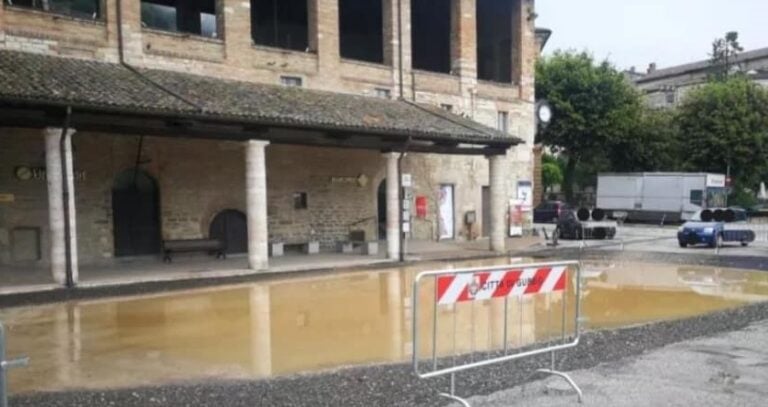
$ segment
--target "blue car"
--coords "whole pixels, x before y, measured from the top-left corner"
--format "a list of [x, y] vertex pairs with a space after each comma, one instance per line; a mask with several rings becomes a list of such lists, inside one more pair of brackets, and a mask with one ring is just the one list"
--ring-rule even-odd
[[713, 248], [718, 247], [722, 247], [723, 242], [739, 242], [742, 246], [746, 246], [755, 240], [755, 235], [754, 231], [745, 228], [740, 230], [734, 229], [725, 230], [725, 222], [712, 222], [690, 221], [684, 224], [678, 231], [678, 240], [680, 247], [686, 247], [690, 245], [705, 244]]
[[688, 221], [678, 231], [678, 240], [680, 247], [687, 247], [688, 245], [705, 244], [713, 248], [722, 246], [724, 226], [723, 222], [710, 222]]

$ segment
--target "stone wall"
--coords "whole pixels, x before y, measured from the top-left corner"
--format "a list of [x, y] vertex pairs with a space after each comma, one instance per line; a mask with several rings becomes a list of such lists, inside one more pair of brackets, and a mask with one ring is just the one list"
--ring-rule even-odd
[[[0, 192], [5, 198], [0, 200], [0, 264], [31, 265], [48, 263], [50, 244], [48, 221], [48, 207], [46, 179], [37, 171], [29, 176], [21, 175], [17, 178], [16, 171], [17, 167], [25, 166], [31, 169], [45, 168], [46, 164], [44, 137], [40, 131], [0, 128]], [[25, 242], [13, 239], [18, 231], [31, 228], [39, 235], [39, 260], [25, 255], [38, 249], [30, 247], [30, 241]]]
[[[138, 160], [140, 169], [156, 180], [160, 193], [161, 230], [163, 239], [185, 239], [207, 237], [213, 216], [227, 208], [245, 212], [244, 148], [242, 143], [204, 140], [184, 140], [144, 136], [139, 154], [140, 137], [77, 133], [73, 137], [75, 171], [79, 174], [75, 185], [79, 254], [82, 265], [110, 260], [114, 253], [112, 199], [112, 188], [116, 178], [124, 171], [132, 171]], [[345, 240], [351, 230], [364, 230], [368, 239], [377, 239], [378, 189], [385, 177], [385, 161], [381, 153], [374, 151], [271, 145], [267, 149], [268, 214], [270, 239], [274, 241], [299, 242], [312, 239], [321, 241], [324, 250], [332, 249], [337, 241]], [[407, 154], [402, 169], [413, 177], [415, 195], [428, 198], [428, 216], [424, 219], [414, 219], [413, 239], [437, 240], [437, 210], [439, 185], [450, 184], [455, 188], [456, 239], [473, 239], [481, 236], [482, 202], [481, 188], [488, 185], [488, 164], [486, 158], [421, 154]], [[4, 128], [0, 148], [0, 194], [14, 194], [13, 202], [0, 203], [0, 264], [13, 263], [10, 236], [13, 228], [33, 227], [40, 229], [42, 262], [48, 258], [48, 230], [47, 191], [44, 179], [20, 180], [15, 175], [16, 167], [45, 168], [45, 152], [41, 131]], [[308, 209], [295, 209], [293, 200], [295, 193], [307, 193]], [[478, 222], [471, 230], [462, 222], [467, 211], [477, 211]]]
[[[472, 0], [451, 0], [454, 13], [451, 53], [453, 71], [451, 75], [412, 71], [411, 66], [410, 2], [401, 2], [402, 32], [398, 37], [398, 1], [384, 0], [384, 65], [340, 59], [337, 5], [335, 0], [309, 0], [309, 49], [300, 52], [253, 45], [250, 35], [250, 2], [239, 0], [218, 0], [219, 39], [210, 39], [141, 28], [139, 0], [123, 0], [122, 9], [125, 57], [131, 65], [263, 83], [279, 83], [281, 75], [300, 76], [307, 88], [374, 96], [379, 88], [389, 90], [392, 98], [400, 96], [400, 49], [402, 45], [403, 98], [436, 105], [452, 105], [453, 111], [495, 128], [499, 111], [509, 112], [509, 133], [526, 141], [508, 153], [509, 166], [508, 186], [509, 198], [515, 197], [518, 181], [533, 179], [533, 64], [538, 53], [534, 37], [533, 0], [517, 0], [513, 20], [513, 84], [503, 84], [476, 80], [475, 7]], [[350, 223], [377, 215], [377, 185], [383, 180], [384, 162], [380, 152], [292, 147], [272, 144], [267, 148], [270, 226], [271, 239], [291, 241], [315, 234], [327, 247], [347, 234]], [[146, 137], [142, 153], [142, 168], [158, 180], [162, 196], [162, 227], [164, 238], [191, 238], [206, 235], [208, 226], [218, 209], [244, 209], [244, 154], [240, 143], [166, 139]], [[102, 19], [88, 21], [10, 6], [0, 6], [0, 48], [113, 62], [118, 60], [116, 0], [106, 0]], [[82, 262], [112, 257], [111, 185], [116, 174], [135, 165], [138, 137], [75, 134], [75, 166], [82, 165], [88, 176], [77, 184], [79, 227]], [[436, 239], [436, 196], [441, 182], [456, 185], [456, 239], [472, 238], [482, 235], [479, 224], [482, 217], [481, 189], [489, 183], [487, 158], [413, 154], [406, 157], [405, 169], [414, 175], [416, 194], [429, 197], [428, 218], [414, 222], [413, 238]], [[39, 223], [45, 236], [47, 225], [45, 188], [18, 192], [24, 199], [38, 198], [38, 207], [28, 206], [23, 211], [0, 202], [0, 259], [9, 260], [8, 229], [18, 224]], [[2, 129], [13, 136], [0, 140], [0, 153], [45, 163], [40, 132]], [[0, 193], [20, 187], [9, 176], [13, 160], [0, 160]], [[365, 187], [330, 183], [329, 178], [362, 176], [369, 180]], [[294, 192], [308, 192], [309, 209], [292, 210]], [[463, 226], [463, 215], [472, 209], [478, 213], [478, 222], [472, 231]], [[361, 224], [369, 237], [376, 236], [376, 224]]]

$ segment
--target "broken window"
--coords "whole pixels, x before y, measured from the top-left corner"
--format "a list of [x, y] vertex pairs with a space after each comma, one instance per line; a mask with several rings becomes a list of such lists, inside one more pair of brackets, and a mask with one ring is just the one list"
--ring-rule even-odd
[[251, 28], [252, 38], [255, 44], [288, 49], [304, 51], [308, 49], [308, 0], [251, 0]]
[[8, 5], [30, 8], [46, 11], [58, 14], [68, 15], [74, 17], [86, 19], [97, 19], [101, 17], [101, 0], [4, 0]]
[[384, 59], [383, 52], [383, 19], [382, 0], [339, 0], [340, 53], [342, 57], [376, 63], [383, 63]]
[[477, 0], [476, 6], [477, 10], [477, 41], [478, 79], [506, 83], [512, 83], [512, 15], [513, 1], [483, 0]]
[[411, 5], [412, 47], [412, 61], [414, 69], [446, 73], [451, 73], [450, 49], [451, 45], [451, 0], [412, 0]]
[[141, 19], [143, 27], [166, 31], [186, 33], [213, 38], [218, 38], [218, 31], [216, 17], [216, 0], [141, 0]]

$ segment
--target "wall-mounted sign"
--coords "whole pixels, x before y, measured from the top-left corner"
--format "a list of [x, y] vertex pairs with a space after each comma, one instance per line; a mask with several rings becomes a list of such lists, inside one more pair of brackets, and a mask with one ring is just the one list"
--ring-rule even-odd
[[509, 201], [509, 213], [508, 217], [509, 223], [509, 237], [519, 237], [523, 235], [523, 231], [524, 215], [523, 215], [525, 203], [522, 199], [513, 199]]
[[402, 174], [402, 187], [408, 188], [413, 186], [412, 179], [412, 175], [410, 174]]
[[[47, 179], [47, 174], [46, 167], [17, 166], [14, 170], [14, 173], [17, 179], [21, 181], [29, 181], [33, 180], [38, 181], [42, 181]], [[86, 172], [83, 170], [74, 170], [74, 179], [78, 181], [84, 181], [86, 177]]]
[[13, 203], [15, 200], [15, 196], [14, 194], [6, 193], [0, 193], [0, 203]]
[[418, 196], [415, 203], [416, 209], [416, 216], [421, 219], [423, 219], [427, 217], [427, 197], [425, 196]]
[[517, 199], [521, 201], [524, 211], [531, 211], [533, 204], [533, 186], [531, 181], [518, 181], [517, 188]]
[[365, 187], [368, 183], [368, 179], [366, 175], [362, 174], [358, 176], [332, 176], [330, 179], [330, 183], [334, 185], [356, 185], [360, 187]]

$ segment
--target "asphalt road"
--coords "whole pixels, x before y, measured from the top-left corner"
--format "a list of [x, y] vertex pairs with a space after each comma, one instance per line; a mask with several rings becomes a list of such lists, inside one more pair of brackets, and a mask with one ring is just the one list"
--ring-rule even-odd
[[[768, 256], [768, 242], [761, 233], [757, 241], [744, 248], [738, 243], [727, 243], [721, 248], [716, 250], [703, 245], [684, 248], [680, 248], [676, 237], [678, 226], [626, 225], [618, 228], [616, 239], [610, 240], [587, 240], [583, 242], [572, 240], [558, 240], [558, 247], [564, 249], [574, 249], [583, 246], [588, 250], [596, 250], [617, 251], [623, 249], [629, 251], [711, 256]], [[555, 226], [550, 224], [539, 224], [535, 226], [539, 231], [544, 227], [550, 235]]]
[[[764, 321], [740, 330], [708, 338], [693, 340], [671, 345], [643, 355], [603, 364], [590, 369], [578, 370], [570, 373], [575, 382], [581, 386], [584, 392], [584, 406], [705, 406], [752, 406], [765, 405], [768, 393], [768, 321]], [[535, 407], [572, 406], [576, 399], [575, 393], [560, 379], [551, 378], [487, 396], [469, 399], [473, 407], [531, 406]]]

